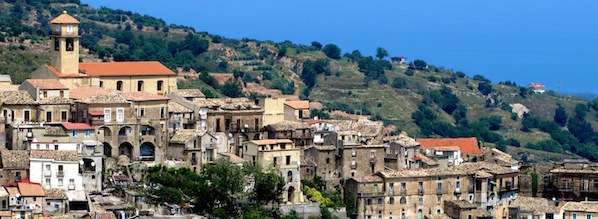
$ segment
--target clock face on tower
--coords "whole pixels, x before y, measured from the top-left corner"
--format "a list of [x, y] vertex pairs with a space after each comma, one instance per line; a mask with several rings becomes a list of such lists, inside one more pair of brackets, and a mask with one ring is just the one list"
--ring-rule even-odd
[[72, 25], [68, 25], [67, 28], [67, 30], [66, 31], [70, 33], [73, 32], [73, 26]]

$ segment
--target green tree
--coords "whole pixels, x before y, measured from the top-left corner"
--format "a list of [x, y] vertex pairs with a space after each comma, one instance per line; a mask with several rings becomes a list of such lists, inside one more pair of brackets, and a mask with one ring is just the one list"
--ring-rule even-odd
[[341, 58], [340, 53], [341, 55], [341, 49], [337, 46], [334, 44], [326, 44], [322, 49], [326, 56], [332, 59], [339, 59]]
[[202, 172], [200, 175], [203, 179], [209, 180], [209, 184], [206, 183], [207, 188], [203, 189], [204, 193], [195, 200], [199, 203], [204, 203], [208, 209], [212, 209], [221, 208], [233, 213], [236, 200], [238, 200], [244, 196], [244, 187], [247, 183], [241, 167], [231, 164], [229, 161], [222, 159], [216, 161], [213, 165], [204, 165]]
[[491, 93], [492, 91], [492, 85], [486, 82], [482, 82], [478, 84], [478, 89], [483, 95], [487, 95]]
[[284, 180], [280, 175], [278, 170], [273, 168], [263, 171], [261, 167], [258, 167], [253, 174], [255, 183], [253, 190], [249, 195], [250, 199], [260, 205], [265, 205], [269, 203], [277, 203], [280, 201], [279, 198], [283, 192], [283, 188], [285, 184]]
[[316, 48], [314, 49], [320, 50], [322, 48], [322, 44], [316, 41], [312, 41], [314, 42], [311, 42], [311, 47]]
[[381, 47], [379, 47], [377, 49], [376, 56], [379, 60], [383, 60], [382, 59], [389, 56], [389, 54], [387, 50]]
[[394, 88], [400, 89], [401, 88], [405, 88], [407, 87], [407, 83], [405, 79], [400, 77], [395, 77], [397, 78], [394, 78], [391, 86]]
[[555, 122], [561, 126], [565, 126], [567, 124], [568, 116], [566, 112], [566, 111], [562, 105], [558, 104], [557, 108], [555, 109], [554, 122]]
[[230, 79], [225, 82], [225, 83], [220, 89], [222, 93], [223, 94], [229, 97], [233, 98], [242, 97], [243, 95], [242, 86], [240, 82], [236, 80]]

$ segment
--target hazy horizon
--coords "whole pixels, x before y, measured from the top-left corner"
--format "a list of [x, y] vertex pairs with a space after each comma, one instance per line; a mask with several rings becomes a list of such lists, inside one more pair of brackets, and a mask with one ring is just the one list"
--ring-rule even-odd
[[598, 2], [588, 1], [565, 2], [561, 1], [502, 1], [498, 2], [476, 1], [443, 1], [439, 0], [419, 1], [385, 1], [340, 3], [336, 1], [284, 1], [260, 0], [248, 2], [228, 1], [201, 1], [177, 0], [168, 2], [153, 0], [143, 1], [85, 0], [81, 2], [97, 8], [104, 6], [153, 16], [164, 20], [168, 23], [190, 26], [197, 30], [236, 39], [247, 38], [279, 42], [289, 40], [295, 43], [309, 45], [313, 40], [324, 44], [333, 43], [339, 46], [343, 53], [358, 49], [365, 55], [374, 55], [376, 47], [382, 47], [388, 50], [391, 56], [406, 56], [408, 60], [421, 59], [433, 65], [461, 71], [470, 76], [480, 74], [496, 82], [510, 80], [524, 86], [532, 82], [544, 83], [548, 89], [560, 92], [598, 94], [598, 86], [594, 86], [591, 63], [598, 58], [598, 13], [594, 12]]

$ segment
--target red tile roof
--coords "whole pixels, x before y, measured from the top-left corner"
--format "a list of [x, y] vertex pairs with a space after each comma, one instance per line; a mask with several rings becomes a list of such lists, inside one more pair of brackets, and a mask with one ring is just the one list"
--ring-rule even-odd
[[61, 124], [68, 130], [88, 130], [93, 129], [95, 128], [86, 123], [73, 123], [65, 122]]
[[69, 15], [68, 15], [66, 11], [63, 11], [63, 14], [62, 14], [50, 21], [53, 24], [76, 24], [80, 23], [78, 20]]
[[69, 98], [79, 100], [85, 99], [91, 96], [101, 94], [116, 94], [116, 90], [106, 89], [107, 88], [93, 87], [76, 87], [78, 88], [71, 89], [69, 94]]
[[87, 113], [90, 115], [93, 116], [104, 116], [104, 113], [100, 111], [91, 111]]
[[286, 101], [284, 104], [289, 106], [290, 107], [294, 109], [309, 109], [309, 101]]
[[21, 196], [30, 197], [44, 197], [45, 195], [45, 193], [43, 189], [39, 183], [27, 183], [20, 182], [18, 185], [19, 191]]
[[155, 61], [142, 61], [140, 62], [103, 62], [83, 63], [79, 63], [79, 70], [85, 74], [91, 76], [140, 76], [163, 75], [171, 75], [175, 76], [177, 74], [166, 67], [159, 62]]
[[45, 90], [64, 90], [69, 89], [57, 79], [27, 79], [26, 82], [40, 89]]
[[427, 148], [434, 148], [452, 146], [457, 146], [461, 148], [461, 154], [483, 154], [483, 152], [478, 146], [478, 140], [474, 137], [469, 138], [453, 138], [431, 139], [416, 139], [416, 141], [420, 143], [420, 148], [424, 149]]

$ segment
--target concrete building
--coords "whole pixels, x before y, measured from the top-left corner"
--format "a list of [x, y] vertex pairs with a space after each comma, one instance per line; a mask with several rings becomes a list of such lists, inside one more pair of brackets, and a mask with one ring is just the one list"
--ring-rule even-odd
[[562, 205], [561, 202], [556, 201], [552, 201], [544, 198], [538, 197], [525, 197], [519, 196], [510, 201], [508, 210], [509, 212], [509, 218], [536, 219], [561, 219], [562, 214], [560, 214]]
[[459, 147], [461, 151], [461, 159], [454, 161], [471, 161], [473, 162], [482, 160], [484, 154], [483, 150], [482, 143], [478, 141], [476, 137], [469, 138], [432, 138], [428, 139], [420, 138], [415, 140], [421, 144], [420, 149], [428, 149], [443, 150], [443, 148]]
[[286, 101], [284, 104], [284, 120], [289, 121], [299, 121], [306, 120], [310, 118], [310, 114], [309, 101]]
[[303, 148], [307, 146], [313, 145], [313, 132], [310, 125], [306, 123], [297, 121], [285, 121], [287, 120], [268, 125], [266, 128], [268, 132], [268, 139], [289, 139], [293, 141], [295, 146]]
[[241, 157], [255, 165], [259, 165], [263, 167], [272, 166], [272, 165], [279, 170], [285, 182], [284, 191], [282, 197], [283, 203], [289, 202], [292, 203], [302, 202], [301, 182], [300, 184], [301, 177], [299, 169], [301, 149], [294, 146], [292, 141], [288, 139], [269, 139], [265, 140], [252, 140], [244, 143], [244, 149]]
[[568, 202], [563, 206], [561, 211], [562, 219], [578, 219], [585, 218], [589, 219], [598, 217], [598, 202], [588, 201], [582, 201], [580, 202]]
[[565, 200], [572, 201], [581, 201], [583, 200], [598, 201], [598, 165], [585, 160], [565, 160], [561, 165], [551, 170], [549, 175], [544, 179], [545, 183], [544, 190], [544, 197], [549, 198], [559, 198], [563, 197]]
[[286, 98], [261, 98], [257, 100], [257, 105], [264, 109], [264, 116], [263, 125], [266, 126], [284, 121], [285, 119], [285, 106]]
[[39, 183], [46, 189], [82, 190], [84, 191], [82, 174], [80, 176], [80, 160], [77, 155], [77, 151], [62, 151], [56, 150], [44, 151], [32, 150], [30, 157], [30, 182]]
[[29, 150], [0, 150], [1, 163], [2, 165], [0, 169], [0, 182], [3, 184], [22, 181], [24, 179], [29, 178], [29, 164], [30, 166], [29, 157]]

